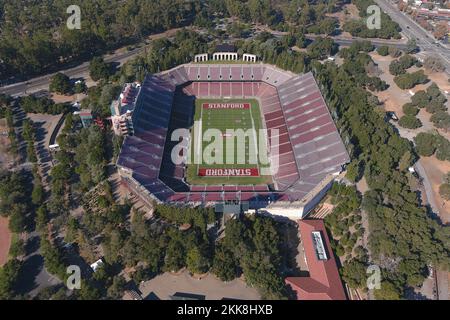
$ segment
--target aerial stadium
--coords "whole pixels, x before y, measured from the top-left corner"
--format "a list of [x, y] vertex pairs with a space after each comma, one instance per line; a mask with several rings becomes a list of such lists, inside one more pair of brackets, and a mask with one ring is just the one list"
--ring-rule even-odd
[[[117, 164], [123, 184], [144, 202], [150, 204], [154, 201], [167, 204], [214, 206], [222, 212], [238, 207], [242, 210], [262, 210], [274, 215], [280, 215], [296, 219], [305, 217], [318, 203], [349, 161], [349, 155], [312, 73], [296, 74], [256, 61], [255, 55], [244, 54], [240, 62], [237, 52], [215, 52], [211, 60], [208, 54], [196, 55], [194, 61], [157, 74], [147, 75], [143, 83], [126, 84], [119, 99], [111, 105], [113, 128], [116, 134], [125, 136]], [[244, 145], [233, 144], [237, 139], [236, 132], [247, 133], [243, 140]]]

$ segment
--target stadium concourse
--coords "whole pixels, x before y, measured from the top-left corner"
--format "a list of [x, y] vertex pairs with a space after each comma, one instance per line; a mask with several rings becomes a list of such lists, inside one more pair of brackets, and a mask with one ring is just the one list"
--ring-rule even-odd
[[[131, 190], [149, 204], [153, 199], [159, 202], [195, 205], [208, 205], [223, 202], [247, 202], [250, 208], [258, 209], [265, 208], [269, 213], [297, 218], [302, 218], [319, 202], [335, 178], [349, 161], [348, 154], [312, 73], [297, 75], [266, 64], [258, 63], [241, 64], [211, 63], [189, 63], [155, 75], [148, 75], [142, 85], [127, 85], [113, 112], [113, 128], [127, 133], [117, 164], [122, 180]], [[178, 128], [192, 129], [195, 103], [195, 99], [255, 99], [259, 102], [263, 121], [266, 129], [279, 129], [278, 154], [270, 154], [270, 159], [279, 164], [272, 185], [187, 185], [185, 177], [187, 167], [183, 164], [175, 165], [170, 158], [174, 141], [170, 141], [171, 132]], [[187, 153], [178, 156], [185, 157]]]

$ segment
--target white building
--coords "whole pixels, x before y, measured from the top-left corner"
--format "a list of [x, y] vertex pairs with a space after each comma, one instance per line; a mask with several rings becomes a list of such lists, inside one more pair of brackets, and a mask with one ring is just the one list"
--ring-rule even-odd
[[91, 269], [95, 272], [99, 269], [98, 268], [104, 265], [104, 263], [102, 259], [101, 259], [97, 260], [97, 261], [90, 265]]
[[136, 83], [127, 83], [124, 87], [121, 94], [118, 100], [112, 102], [111, 107], [111, 115], [112, 126], [115, 134], [125, 136], [134, 134], [134, 129], [132, 121], [132, 116], [141, 87], [140, 83], [134, 82]]

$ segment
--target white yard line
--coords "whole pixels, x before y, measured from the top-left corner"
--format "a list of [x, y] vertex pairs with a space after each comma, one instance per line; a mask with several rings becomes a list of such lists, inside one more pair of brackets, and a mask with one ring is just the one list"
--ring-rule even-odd
[[[256, 129], [255, 124], [253, 117], [252, 111], [254, 110], [250, 109], [250, 117], [252, 122], [252, 126], [254, 138], [255, 144], [255, 155], [257, 159], [257, 166], [259, 174], [260, 172], [260, 167], [258, 159], [259, 159], [258, 154], [258, 147], [259, 145], [256, 133]], [[253, 108], [253, 106], [251, 103], [251, 108]], [[250, 155], [249, 156], [250, 158]]]
[[[198, 130], [197, 145], [197, 155], [196, 160], [199, 160], [201, 157], [202, 146], [203, 132], [202, 127], [203, 111], [203, 107], [201, 104], [201, 116], [199, 122]], [[201, 163], [203, 162], [203, 158], [201, 161], [198, 161], [197, 166], [197, 175], [199, 174], [199, 170], [200, 164]]]

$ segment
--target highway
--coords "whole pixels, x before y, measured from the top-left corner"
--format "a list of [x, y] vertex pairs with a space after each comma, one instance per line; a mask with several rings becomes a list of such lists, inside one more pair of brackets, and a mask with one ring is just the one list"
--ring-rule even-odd
[[[137, 44], [137, 48], [129, 51], [124, 48], [117, 50], [112, 54], [103, 56], [105, 62], [121, 65], [138, 55], [144, 52], [152, 46], [151, 42], [154, 40], [165, 37], [172, 38], [180, 28], [174, 28], [157, 34], [153, 34], [148, 37], [149, 43], [144, 44], [144, 43]], [[43, 89], [48, 91], [51, 77], [57, 72], [41, 76], [22, 82], [0, 87], [0, 94], [3, 93], [15, 97], [27, 95]], [[65, 74], [71, 78], [87, 78], [89, 74], [89, 62], [85, 62], [75, 67], [58, 71]]]
[[[0, 92], [12, 96], [23, 96], [43, 89], [48, 90], [49, 83], [51, 78], [55, 73], [53, 73], [38, 77], [22, 82], [0, 87]], [[403, 41], [376, 39], [367, 39], [354, 37], [350, 38], [335, 36], [333, 39], [336, 43], [342, 46], [349, 46], [356, 41], [370, 40], [376, 47], [384, 45], [394, 46], [400, 49], [406, 49], [407, 43]], [[129, 51], [123, 52], [119, 52], [109, 56], [105, 56], [104, 60], [109, 63], [115, 63], [122, 64], [140, 54], [143, 53], [146, 48], [149, 48], [149, 45]], [[71, 78], [87, 78], [89, 71], [89, 62], [85, 62], [76, 67], [60, 71]], [[272, 32], [276, 38], [281, 38], [286, 33], [276, 32]], [[319, 36], [311, 35], [307, 35], [308, 39], [313, 40]]]
[[[374, 39], [370, 38], [365, 38], [353, 37], [351, 38], [339, 36], [334, 36], [332, 37], [334, 41], [334, 42], [341, 46], [350, 46], [353, 42], [358, 41], [369, 41], [376, 47], [384, 46], [388, 46], [395, 47], [401, 50], [405, 50], [408, 47], [407, 42], [408, 41], [396, 40]], [[306, 39], [313, 40], [320, 36], [312, 35], [306, 35]]]
[[[450, 53], [444, 51], [449, 49], [442, 48], [440, 51], [431, 39], [427, 39], [427, 32], [422, 30], [413, 22], [407, 22], [408, 18], [403, 16], [395, 7], [385, 1], [376, 1], [385, 12], [392, 13], [394, 20], [400, 23], [402, 27], [405, 31], [405, 35], [409, 38], [423, 38], [426, 40], [418, 41], [418, 45], [423, 49], [438, 51], [448, 58], [443, 59], [447, 62], [446, 68], [450, 73]], [[51, 73], [43, 76], [38, 77], [22, 82], [0, 87], [0, 92], [12, 96], [23, 96], [41, 90], [48, 90], [49, 83], [51, 78], [55, 73]], [[350, 38], [339, 36], [334, 36], [333, 39], [336, 43], [342, 46], [348, 46], [357, 41], [369, 40], [377, 47], [384, 45], [390, 46], [394, 46], [400, 49], [406, 49], [407, 45], [405, 41], [399, 40], [367, 39], [355, 37]], [[104, 60], [109, 63], [122, 64], [138, 55], [152, 44], [129, 51], [125, 51], [121, 50], [111, 55], [104, 56]], [[71, 78], [87, 78], [89, 71], [89, 62], [85, 62], [75, 67], [60, 71]], [[169, 36], [174, 33], [177, 29], [173, 29], [153, 36], [150, 38], [157, 38], [161, 36]], [[269, 30], [276, 38], [280, 38], [287, 33]], [[315, 35], [307, 35], [307, 39], [314, 40], [317, 36]], [[409, 23], [413, 25], [408, 30], [405, 26], [405, 23]], [[419, 34], [421, 36], [413, 36], [412, 31]], [[407, 20], [404, 23], [400, 21]]]
[[[24, 82], [16, 83], [11, 85], [0, 87], [0, 93], [7, 94], [13, 96], [20, 96], [43, 89], [48, 89], [49, 84], [51, 77], [56, 73], [47, 74], [47, 75], [34, 78]], [[104, 57], [105, 62], [110, 63], [115, 63], [122, 64], [137, 55], [143, 52], [146, 47], [142, 47], [133, 50], [124, 52], [120, 52]], [[88, 75], [89, 71], [89, 62], [85, 62], [73, 68], [67, 69], [61, 72], [65, 74], [71, 78], [84, 78]]]
[[417, 44], [424, 53], [437, 56], [441, 59], [445, 66], [447, 74], [450, 74], [450, 50], [441, 44], [437, 42], [431, 34], [420, 26], [410, 17], [404, 13], [399, 11], [396, 5], [387, 0], [373, 0], [379, 5], [381, 9], [400, 25], [404, 34], [411, 39], [415, 39]]

